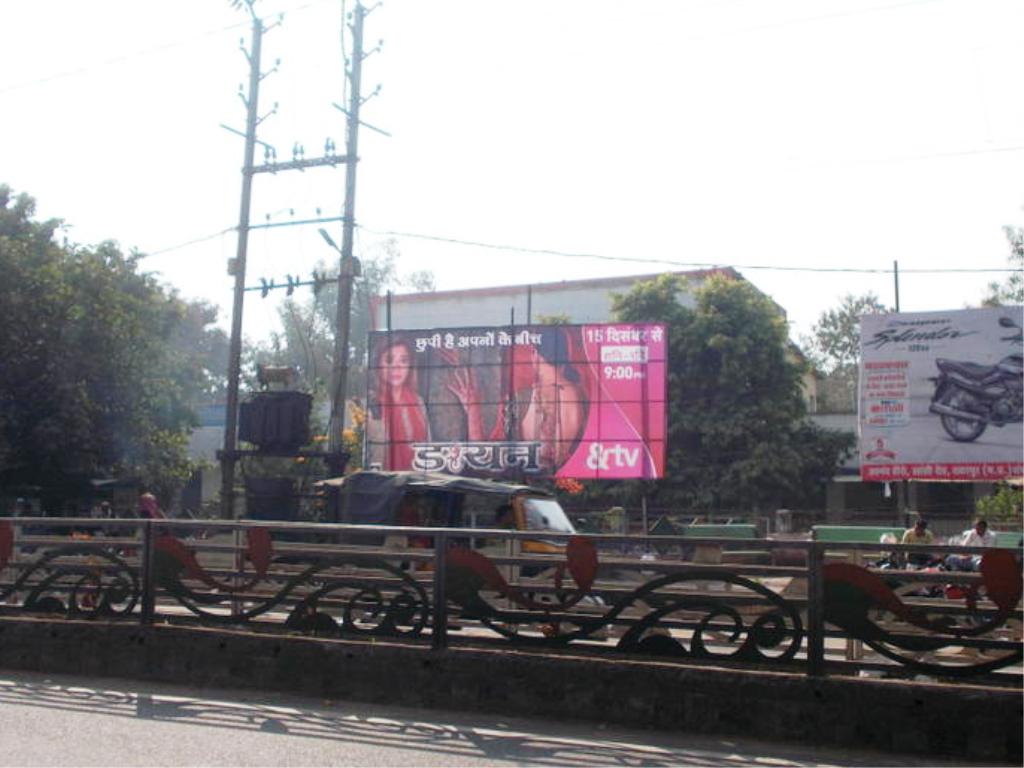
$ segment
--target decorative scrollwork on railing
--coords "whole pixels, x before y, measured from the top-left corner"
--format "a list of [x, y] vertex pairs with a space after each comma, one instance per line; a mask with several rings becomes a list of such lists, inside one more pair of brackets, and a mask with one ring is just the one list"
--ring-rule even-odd
[[[569, 571], [576, 577], [576, 590], [569, 594], [562, 593], [553, 603], [543, 603], [524, 594], [523, 588], [509, 585], [493, 563], [480, 553], [458, 549], [448, 552], [448, 598], [462, 607], [464, 617], [476, 619], [496, 633], [521, 644], [562, 645], [575, 640], [599, 637], [622, 622], [629, 626], [615, 647], [625, 652], [709, 659], [729, 658], [746, 661], [788, 661], [800, 650], [805, 631], [797, 608], [760, 583], [720, 569], [690, 569], [650, 581], [597, 614], [605, 602], [589, 596], [597, 563], [592, 543], [581, 537], [567, 545]], [[721, 596], [684, 591], [690, 587], [712, 583], [723, 586]], [[499, 608], [484, 595], [485, 591], [535, 613]], [[523, 632], [522, 626], [540, 625], [541, 632]], [[725, 585], [738, 589], [727, 597]], [[732, 599], [742, 595], [742, 605], [734, 605]], [[586, 610], [566, 613], [575, 607]]]
[[[619, 650], [652, 654], [709, 659], [726, 658], [751, 662], [787, 661], [792, 659], [800, 649], [805, 634], [799, 611], [794, 606], [760, 583], [723, 570], [684, 571], [653, 580], [617, 603], [609, 615], [614, 619], [634, 604], [658, 606], [629, 628], [618, 643]], [[760, 600], [752, 604], [745, 600], [742, 606], [734, 606], [724, 596], [717, 598], [706, 595], [678, 595], [667, 589], [695, 582], [731, 585], [759, 596]], [[665, 621], [673, 615], [701, 616], [689, 634], [687, 647], [687, 633], [671, 633], [664, 629]]]
[[[140, 583], [136, 573], [125, 561], [111, 551], [80, 545], [69, 545], [52, 549], [28, 564], [9, 587], [0, 590], [0, 601], [25, 593], [20, 606], [23, 611], [62, 614], [69, 617], [100, 616], [113, 618], [131, 615], [141, 596]], [[3, 565], [7, 564], [9, 558], [4, 558]]]
[[[393, 587], [388, 594], [376, 587], [350, 579], [333, 579], [325, 583], [295, 606], [286, 623], [287, 627], [324, 634], [381, 635], [414, 637], [420, 635], [427, 624], [430, 602], [425, 590], [405, 573], [385, 562], [379, 560], [369, 567], [384, 570], [402, 579], [402, 583], [396, 592]], [[340, 624], [321, 605], [334, 592], [345, 595]]]
[[[285, 578], [269, 579], [268, 571], [273, 559], [269, 538], [253, 528], [246, 557], [256, 566], [256, 573], [243, 584], [235, 585], [215, 578], [199, 565], [191, 551], [181, 541], [163, 536], [154, 552], [154, 577], [157, 585], [203, 621], [221, 624], [245, 623], [275, 611], [287, 611], [286, 628], [321, 635], [363, 635], [418, 636], [426, 627], [430, 611], [430, 600], [422, 586], [398, 567], [379, 559], [332, 557], [321, 558], [301, 571]], [[385, 588], [371, 582], [367, 571], [383, 572], [391, 582]], [[186, 584], [186, 579], [197, 581], [210, 588], [209, 592], [198, 591]], [[361, 575], [337, 575], [337, 569], [357, 569]], [[272, 594], [254, 590], [258, 586], [265, 587], [275, 584]]]
[[[961, 646], [963, 640], [985, 636], [1004, 626], [1017, 609], [1022, 590], [1020, 567], [1011, 551], [993, 550], [983, 554], [981, 562], [982, 584], [986, 594], [997, 608], [992, 614], [985, 615], [977, 611], [977, 590], [971, 587], [964, 592], [968, 613], [960, 615], [930, 613], [928, 607], [908, 605], [895, 592], [887, 580], [861, 566], [842, 563], [827, 563], [823, 569], [825, 592], [825, 620], [840, 628], [884, 657], [923, 673], [947, 676], [978, 675], [1018, 663], [1024, 658], [1018, 637], [1015, 650], [997, 655], [993, 651], [978, 663], [965, 664], [962, 657], [944, 659], [940, 651]], [[872, 618], [872, 611], [890, 615], [894, 621], [884, 626]]]

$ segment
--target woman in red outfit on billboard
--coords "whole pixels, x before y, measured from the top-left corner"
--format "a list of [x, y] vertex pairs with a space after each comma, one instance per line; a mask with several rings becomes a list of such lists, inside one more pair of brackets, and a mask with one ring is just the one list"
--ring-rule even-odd
[[402, 339], [389, 342], [380, 352], [377, 359], [375, 400], [371, 398], [371, 417], [368, 422], [369, 436], [372, 442], [385, 444], [384, 470], [407, 470], [412, 468], [413, 444], [430, 440], [429, 423], [425, 404], [419, 393], [417, 377], [411, 346], [408, 341]]

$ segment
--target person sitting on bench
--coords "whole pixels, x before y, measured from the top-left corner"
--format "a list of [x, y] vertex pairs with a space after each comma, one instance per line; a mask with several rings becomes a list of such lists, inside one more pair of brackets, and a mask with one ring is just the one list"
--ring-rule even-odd
[[[961, 546], [984, 547], [994, 547], [996, 543], [996, 533], [989, 531], [987, 521], [980, 517], [975, 520], [973, 527], [963, 532], [958, 543]], [[970, 555], [951, 555], [946, 558], [945, 563], [950, 570], [971, 571], [978, 571], [980, 566], [981, 555], [974, 554]]]

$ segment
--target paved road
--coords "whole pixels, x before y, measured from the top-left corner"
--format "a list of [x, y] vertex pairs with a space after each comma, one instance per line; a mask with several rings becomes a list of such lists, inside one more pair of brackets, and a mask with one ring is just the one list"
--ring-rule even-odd
[[364, 705], [249, 692], [185, 688], [120, 680], [101, 680], [0, 671], [0, 766], [232, 766], [492, 766], [515, 765], [558, 766], [741, 766], [880, 766], [943, 765], [934, 759], [815, 749], [745, 740], [696, 737], [569, 723]]

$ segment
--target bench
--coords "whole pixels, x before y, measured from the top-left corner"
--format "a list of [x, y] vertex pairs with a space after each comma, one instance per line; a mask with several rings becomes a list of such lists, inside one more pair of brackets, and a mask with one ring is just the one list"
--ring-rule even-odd
[[[679, 534], [684, 538], [708, 538], [726, 541], [752, 541], [760, 538], [756, 524], [691, 524], [680, 527]], [[762, 560], [771, 556], [767, 552], [747, 553], [734, 551], [723, 557], [723, 545], [698, 544], [692, 557], [693, 562], [718, 564], [723, 562], [742, 563], [752, 562], [751, 558]]]
[[1021, 547], [1024, 534], [1020, 531], [995, 531], [996, 537], [996, 548], [1002, 548], [1017, 549]]
[[814, 525], [812, 529], [812, 540], [831, 543], [881, 543], [882, 537], [888, 534], [894, 535], [898, 544], [906, 528], [898, 526], [851, 526], [829, 525]]
[[[717, 539], [726, 542], [752, 541], [761, 538], [756, 525], [747, 523], [701, 523], [679, 524], [674, 522], [667, 517], [660, 517], [649, 530], [651, 535], [677, 536], [684, 538], [700, 538]], [[694, 563], [717, 564], [723, 562], [722, 551], [724, 547], [720, 544], [709, 544], [703, 543], [695, 546], [691, 558]], [[761, 562], [771, 558], [768, 552], [730, 552], [727, 561], [737, 563], [748, 563]]]
[[752, 524], [690, 524], [680, 528], [679, 535], [685, 538], [713, 538], [730, 539], [751, 540], [759, 538], [757, 526]]

